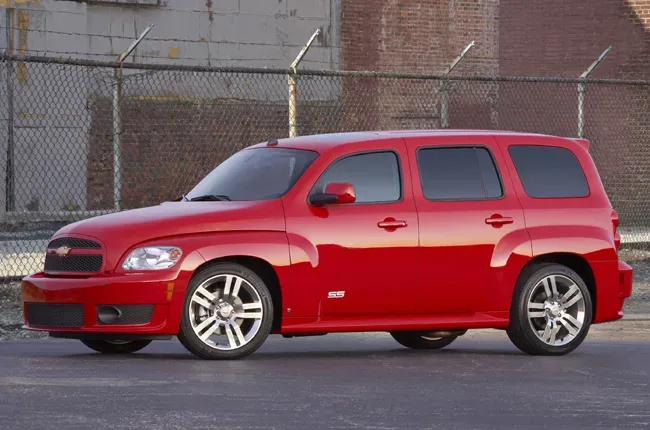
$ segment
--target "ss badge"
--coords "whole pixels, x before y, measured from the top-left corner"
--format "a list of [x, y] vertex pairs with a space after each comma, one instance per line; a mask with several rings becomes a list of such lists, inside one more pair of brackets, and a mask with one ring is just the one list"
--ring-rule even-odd
[[339, 298], [343, 298], [345, 294], [345, 291], [334, 291], [328, 293], [328, 298], [333, 299]]

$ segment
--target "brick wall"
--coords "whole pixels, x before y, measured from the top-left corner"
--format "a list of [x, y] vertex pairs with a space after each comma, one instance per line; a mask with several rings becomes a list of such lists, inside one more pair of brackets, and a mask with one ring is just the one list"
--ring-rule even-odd
[[[650, 1], [600, 0], [501, 0], [499, 34], [499, 68], [502, 75], [578, 77], [610, 45], [614, 48], [589, 77], [594, 78], [650, 79]], [[622, 223], [638, 218], [639, 214], [650, 209], [650, 156], [647, 139], [650, 128], [648, 90], [640, 87], [602, 86], [587, 86], [585, 98], [585, 137], [592, 141], [592, 153], [614, 206], [622, 213]], [[560, 91], [535, 91], [528, 87], [528, 92], [500, 91], [500, 118], [509, 118], [499, 124], [503, 128], [538, 131], [569, 136], [577, 136], [577, 85], [564, 85]]]
[[[252, 144], [265, 141], [272, 137], [286, 137], [288, 133], [288, 105], [278, 103], [238, 102], [219, 100], [207, 100], [199, 103], [175, 100], [145, 100], [136, 98], [123, 100], [122, 109], [123, 122], [121, 170], [122, 174], [121, 200], [123, 208], [134, 208], [158, 204], [187, 192], [202, 178], [222, 161], [236, 151]], [[90, 145], [88, 153], [88, 190], [87, 205], [90, 210], [113, 208], [113, 154], [111, 101], [97, 98], [90, 106], [92, 121], [90, 131]], [[303, 103], [298, 106], [301, 113], [300, 134], [312, 134], [336, 131], [340, 128], [339, 119], [341, 112], [337, 104], [317, 103]]]
[[[435, 74], [442, 73], [469, 42], [475, 39], [476, 45], [454, 72], [464, 74], [498, 74], [498, 0], [448, 0], [444, 1], [425, 0], [374, 0], [363, 2], [352, 0], [341, 0], [341, 23], [342, 67], [346, 70], [370, 70]], [[440, 128], [440, 84], [433, 81], [392, 81], [376, 80], [350, 80], [344, 90], [351, 98], [366, 97], [369, 103], [364, 112], [349, 109], [347, 128], [357, 130], [362, 125], [375, 129], [411, 128]], [[477, 121], [475, 113], [491, 94], [487, 91], [483, 97], [471, 97], [465, 100], [460, 94], [455, 97], [454, 125]], [[428, 94], [427, 102], [422, 102], [422, 94]], [[490, 124], [489, 113], [483, 123]]]

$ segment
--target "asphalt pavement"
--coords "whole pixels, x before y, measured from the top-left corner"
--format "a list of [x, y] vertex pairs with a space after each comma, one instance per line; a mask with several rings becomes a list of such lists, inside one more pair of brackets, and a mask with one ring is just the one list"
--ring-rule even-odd
[[0, 429], [99, 429], [322, 429], [511, 428], [650, 428], [650, 342], [587, 340], [576, 352], [563, 357], [530, 357], [517, 351], [505, 337], [492, 340], [461, 338], [442, 351], [414, 351], [401, 347], [387, 335], [352, 334], [288, 339], [272, 336], [259, 351], [243, 360], [220, 362], [196, 360], [176, 340], [155, 342], [135, 355], [118, 357], [95, 354], [76, 341], [54, 339], [0, 342]]

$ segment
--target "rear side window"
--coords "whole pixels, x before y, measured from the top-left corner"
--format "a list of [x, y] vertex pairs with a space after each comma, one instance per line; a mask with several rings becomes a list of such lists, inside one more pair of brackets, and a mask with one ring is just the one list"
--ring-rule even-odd
[[477, 200], [496, 199], [503, 196], [503, 190], [500, 178], [490, 152], [484, 147], [446, 147], [442, 148], [425, 148], [418, 150], [417, 155], [418, 167], [424, 196], [429, 200]]
[[559, 147], [514, 145], [509, 148], [509, 152], [527, 196], [534, 198], [580, 198], [589, 196], [589, 187], [583, 170], [577, 158], [573, 152], [567, 149]]
[[354, 155], [344, 158], [333, 163], [319, 179], [315, 185], [312, 193], [322, 193], [329, 183], [343, 182], [352, 184], [355, 189], [356, 203], [376, 203], [395, 202], [401, 200], [401, 182], [398, 156], [393, 152], [387, 151]]

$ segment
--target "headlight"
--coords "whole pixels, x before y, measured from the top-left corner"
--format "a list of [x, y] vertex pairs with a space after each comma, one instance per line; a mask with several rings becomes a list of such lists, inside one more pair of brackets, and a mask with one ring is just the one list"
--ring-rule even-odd
[[180, 259], [182, 255], [182, 249], [175, 247], [153, 246], [155, 247], [144, 247], [136, 249], [129, 254], [122, 266], [124, 270], [153, 270], [166, 269], [175, 265]]

